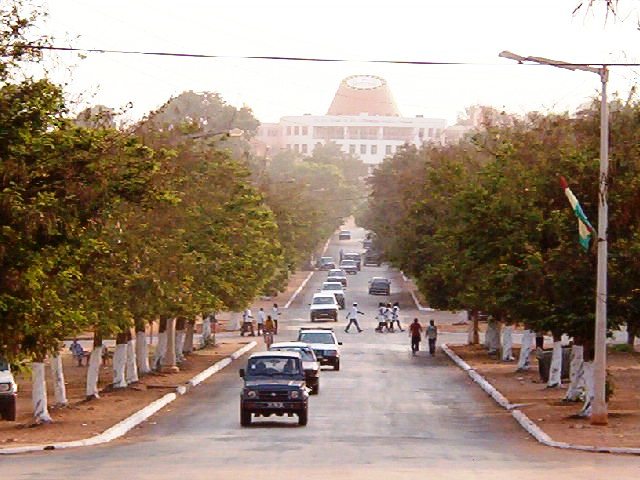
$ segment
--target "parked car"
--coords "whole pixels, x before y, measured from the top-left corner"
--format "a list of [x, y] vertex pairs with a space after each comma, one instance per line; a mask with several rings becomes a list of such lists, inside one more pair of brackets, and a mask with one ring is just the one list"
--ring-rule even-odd
[[354, 252], [346, 252], [348, 253], [344, 253], [342, 257], [342, 261], [347, 260], [352, 260], [356, 262], [358, 271], [362, 270], [361, 269], [362, 263], [362, 257], [360, 253]]
[[308, 344], [301, 342], [279, 342], [271, 345], [269, 351], [292, 351], [300, 353], [302, 360], [305, 377], [306, 386], [311, 390], [311, 394], [319, 394], [319, 383], [320, 365], [313, 350]]
[[340, 308], [335, 296], [332, 292], [320, 292], [313, 295], [312, 303], [310, 305], [310, 320], [313, 322], [319, 319], [328, 319], [337, 322], [338, 318], [338, 313]]
[[328, 270], [335, 269], [336, 265], [332, 257], [326, 256], [324, 257], [320, 257], [317, 262], [317, 268], [321, 270]]
[[364, 255], [363, 264], [366, 266], [374, 265], [376, 266], [380, 266], [382, 262], [382, 254], [378, 251], [371, 250], [367, 250]]
[[314, 351], [321, 365], [331, 365], [336, 371], [340, 371], [340, 351], [339, 347], [343, 343], [338, 341], [332, 328], [300, 328], [298, 335], [298, 341], [309, 344]]
[[333, 282], [327, 281], [322, 284], [320, 291], [324, 292], [328, 291], [333, 293], [341, 309], [346, 309], [346, 302], [343, 287], [341, 282]]
[[341, 230], [338, 236], [339, 240], [350, 240], [351, 238], [351, 232], [348, 230]]
[[15, 421], [16, 415], [16, 410], [17, 394], [18, 388], [8, 363], [2, 359], [0, 359], [0, 418], [10, 421]]
[[383, 295], [390, 296], [390, 285], [391, 283], [389, 279], [382, 277], [373, 277], [369, 282], [368, 294], [373, 295]]
[[352, 260], [343, 260], [340, 264], [339, 268], [345, 272], [347, 274], [351, 275], [355, 275], [358, 273], [358, 269], [356, 261]]
[[340, 269], [333, 269], [328, 272], [327, 279], [326, 281], [334, 281], [340, 282], [346, 289], [347, 285], [347, 282], [346, 273], [344, 270]]
[[272, 415], [281, 416], [286, 414], [290, 416], [297, 415], [299, 425], [305, 426], [308, 421], [308, 393], [306, 388], [305, 375], [301, 354], [297, 352], [285, 351], [269, 351], [255, 353], [250, 356], [245, 369], [240, 369], [240, 375], [244, 380], [244, 385], [240, 397], [240, 421], [242, 426], [249, 426], [252, 421], [252, 415], [268, 417]]

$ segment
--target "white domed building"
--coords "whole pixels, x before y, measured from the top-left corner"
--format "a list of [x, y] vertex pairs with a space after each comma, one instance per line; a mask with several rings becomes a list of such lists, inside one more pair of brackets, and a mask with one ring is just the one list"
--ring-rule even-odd
[[258, 154], [272, 155], [282, 150], [290, 150], [303, 155], [310, 155], [316, 146], [332, 142], [340, 146], [345, 153], [351, 153], [360, 157], [365, 163], [373, 165], [380, 163], [387, 156], [394, 154], [398, 148], [405, 144], [420, 146], [426, 142], [444, 144], [446, 121], [442, 119], [426, 118], [422, 116], [408, 117], [401, 116], [386, 81], [380, 77], [369, 75], [355, 75], [346, 78], [341, 82], [326, 115], [283, 116], [279, 123], [265, 123], [260, 126], [254, 144]]

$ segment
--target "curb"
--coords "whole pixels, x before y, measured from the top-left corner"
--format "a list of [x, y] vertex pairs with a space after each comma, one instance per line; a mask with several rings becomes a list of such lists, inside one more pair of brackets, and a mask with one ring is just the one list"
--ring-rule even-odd
[[106, 443], [120, 437], [156, 413], [170, 403], [216, 373], [247, 352], [256, 347], [257, 343], [254, 341], [235, 351], [230, 356], [223, 359], [193, 377], [184, 385], [178, 386], [175, 392], [169, 393], [154, 401], [98, 435], [81, 440], [69, 441], [52, 444], [42, 444], [0, 449], [0, 455], [18, 454], [38, 451], [63, 449], [77, 447], [91, 446]]
[[[430, 312], [434, 311], [434, 309], [427, 307], [422, 306], [417, 298], [417, 297], [412, 289], [409, 289], [409, 292], [415, 304], [417, 309], [422, 312]], [[400, 272], [405, 283], [407, 283], [411, 280], [403, 273], [405, 272], [401, 271]]]
[[447, 344], [442, 344], [441, 348], [450, 359], [460, 368], [464, 371], [490, 396], [502, 407], [509, 411], [518, 424], [537, 441], [542, 444], [550, 447], [571, 450], [587, 451], [597, 453], [610, 453], [634, 455], [640, 455], [640, 448], [626, 447], [603, 447], [571, 444], [564, 442], [555, 441], [547, 434], [521, 410], [517, 409], [515, 404], [511, 404], [502, 394], [481, 375], [449, 348]]

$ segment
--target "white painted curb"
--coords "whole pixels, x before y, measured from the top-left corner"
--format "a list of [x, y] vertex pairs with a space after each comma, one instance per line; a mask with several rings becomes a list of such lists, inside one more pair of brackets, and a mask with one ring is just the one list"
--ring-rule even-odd
[[577, 445], [555, 441], [524, 413], [513, 405], [481, 375], [463, 360], [444, 343], [441, 348], [454, 363], [463, 370], [487, 393], [501, 406], [510, 411], [513, 418], [533, 437], [539, 442], [547, 446], [564, 449], [587, 451], [601, 453], [610, 453], [640, 455], [640, 448], [626, 447], [604, 447]]
[[212, 366], [201, 372], [188, 381], [186, 385], [177, 387], [175, 392], [169, 393], [151, 403], [120, 422], [101, 433], [86, 439], [49, 444], [31, 445], [0, 449], [0, 455], [26, 453], [35, 451], [52, 450], [95, 445], [106, 443], [122, 436], [176, 399], [181, 395], [186, 394], [189, 390], [219, 371], [241, 356], [255, 347], [258, 344], [254, 341], [246, 345]]
[[[422, 306], [417, 298], [413, 290], [409, 289], [409, 292], [418, 310], [424, 312], [430, 312], [434, 311], [434, 309], [427, 307]], [[405, 275], [403, 271], [399, 272], [401, 273], [403, 280], [407, 283], [411, 280]]]

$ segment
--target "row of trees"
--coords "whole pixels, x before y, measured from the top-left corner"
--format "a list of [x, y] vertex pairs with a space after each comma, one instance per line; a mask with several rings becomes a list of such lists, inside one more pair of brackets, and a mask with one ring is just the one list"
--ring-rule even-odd
[[[98, 398], [98, 377], [104, 337], [116, 337], [113, 386], [122, 388], [150, 369], [144, 338], [145, 324], [159, 320], [160, 333], [153, 364], [175, 369], [174, 350], [179, 356], [192, 345], [195, 319], [221, 310], [240, 311], [260, 293], [277, 291], [349, 210], [349, 202], [337, 210], [331, 198], [342, 198], [349, 171], [343, 158], [330, 148], [317, 160], [292, 159], [291, 169], [277, 168], [265, 159], [253, 159], [247, 146], [258, 125], [249, 108], [230, 107], [217, 94], [184, 92], [133, 126], [117, 128], [108, 108], [89, 109], [77, 119], [70, 118], [62, 89], [48, 80], [25, 77], [22, 63], [38, 60], [34, 50], [22, 46], [39, 40], [26, 38], [37, 17], [26, 17], [19, 2], [1, 9], [0, 62], [0, 355], [12, 363], [32, 366], [35, 422], [49, 422], [45, 375], [45, 359], [50, 356], [57, 403], [67, 403], [59, 352], [62, 340], [91, 330], [95, 338], [88, 366], [86, 397]], [[244, 139], [227, 139], [224, 133], [234, 128], [246, 131]], [[286, 181], [276, 186], [273, 179], [286, 175]], [[314, 194], [321, 184], [327, 191], [323, 196]]]
[[[386, 160], [372, 175], [369, 209], [359, 221], [378, 234], [390, 261], [413, 277], [433, 308], [469, 311], [475, 320], [480, 311], [490, 315], [487, 344], [493, 351], [501, 347], [499, 324], [505, 325], [502, 341], [503, 359], [510, 359], [512, 324], [523, 323], [526, 329], [518, 367], [525, 368], [536, 332], [551, 332], [555, 341], [550, 386], [560, 384], [561, 334], [570, 335], [575, 346], [572, 382], [567, 399], [578, 400], [585, 382], [589, 385], [594, 325], [596, 263], [594, 247], [586, 252], [579, 247], [576, 220], [558, 180], [564, 175], [590, 218], [596, 220], [599, 146], [599, 113], [598, 104], [574, 116], [530, 114], [523, 120], [485, 109], [483, 127], [460, 144], [443, 147], [428, 145], [420, 149], [408, 147]], [[640, 299], [638, 257], [640, 246], [640, 153], [637, 148], [640, 137], [640, 102], [611, 103], [611, 144], [609, 256], [609, 327], [614, 328], [625, 321], [631, 342], [638, 331]], [[584, 412], [588, 414], [589, 393]]]

